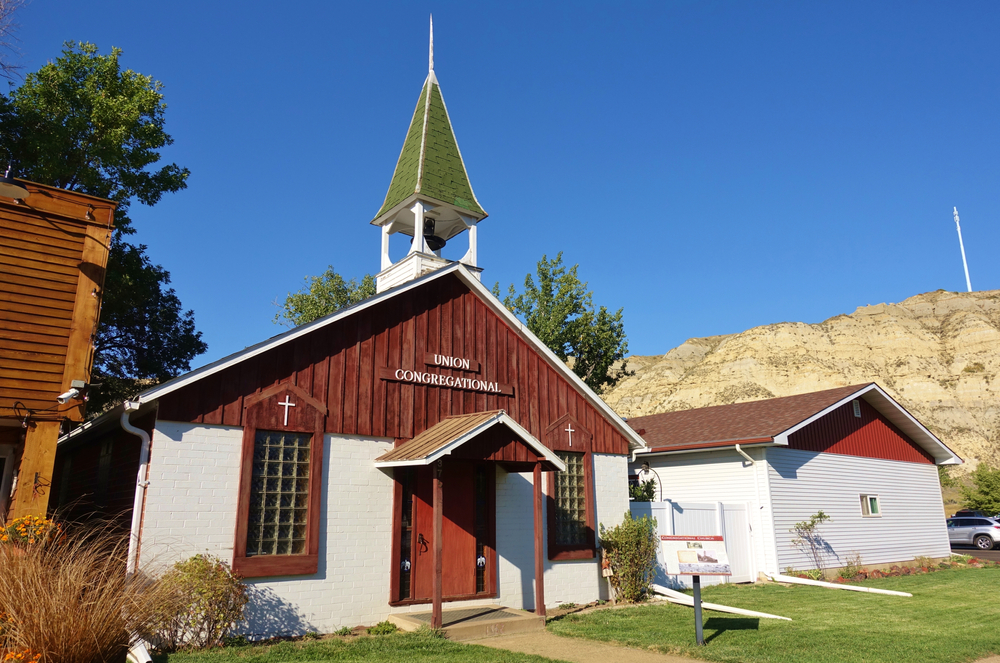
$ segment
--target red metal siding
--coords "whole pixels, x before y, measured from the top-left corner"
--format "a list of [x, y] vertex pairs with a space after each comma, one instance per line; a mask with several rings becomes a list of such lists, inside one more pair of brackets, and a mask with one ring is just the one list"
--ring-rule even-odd
[[[410, 439], [447, 416], [502, 408], [539, 440], [550, 423], [569, 411], [593, 433], [593, 452], [627, 454], [628, 440], [566, 381], [455, 276], [444, 277], [270, 350], [160, 398], [159, 419], [167, 420], [243, 426], [243, 399], [276, 383], [293, 383], [327, 405], [326, 433]], [[472, 358], [482, 365], [475, 378], [514, 385], [514, 396], [381, 380], [378, 368], [423, 369], [426, 353]], [[472, 377], [472, 373], [435, 366], [431, 371], [446, 375]]]
[[846, 404], [789, 436], [789, 448], [828, 453], [929, 464], [934, 464], [933, 457], [917, 445], [863, 399], [858, 399], [862, 417], [855, 417], [852, 402]]

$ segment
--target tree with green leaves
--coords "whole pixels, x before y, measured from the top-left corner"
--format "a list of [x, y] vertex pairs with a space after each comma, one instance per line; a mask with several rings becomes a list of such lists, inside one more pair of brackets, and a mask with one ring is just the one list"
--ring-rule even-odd
[[189, 369], [190, 360], [208, 348], [194, 326], [193, 312], [184, 312], [174, 290], [169, 288], [169, 273], [148, 259], [145, 246], [129, 244], [123, 237], [134, 233], [129, 215], [130, 204], [135, 201], [154, 206], [164, 194], [185, 189], [189, 171], [173, 163], [159, 166], [160, 149], [174, 142], [164, 129], [166, 107], [160, 82], [128, 69], [121, 70], [119, 48], [103, 56], [93, 43], [66, 43], [62, 55], [26, 77], [23, 84], [0, 97], [0, 159], [14, 165], [17, 177], [118, 202], [102, 303], [101, 321], [95, 344], [93, 382], [107, 383], [107, 389], [91, 394], [91, 414], [139, 390]]
[[981, 461], [968, 476], [971, 481], [971, 486], [962, 485], [963, 501], [963, 506], [969, 509], [981, 511], [988, 514], [1000, 514], [1000, 469], [991, 466]]
[[[527, 274], [524, 284], [524, 292], [518, 293], [512, 284], [502, 303], [522, 320], [533, 333], [563, 361], [569, 362], [577, 376], [598, 394], [613, 387], [625, 377], [634, 374], [627, 370], [626, 356], [628, 348], [623, 319], [623, 308], [611, 313], [603, 306], [595, 308], [591, 292], [578, 276], [578, 265], [565, 268], [562, 251], [550, 261], [545, 254], [537, 264], [536, 275]], [[498, 282], [493, 289], [494, 296], [501, 298]]]
[[376, 294], [376, 285], [374, 277], [370, 274], [365, 274], [360, 281], [353, 278], [346, 280], [330, 266], [321, 276], [305, 276], [306, 287], [295, 293], [289, 293], [283, 303], [279, 305], [281, 310], [274, 316], [274, 323], [289, 326], [298, 326], [323, 317], [338, 310], [365, 300]]

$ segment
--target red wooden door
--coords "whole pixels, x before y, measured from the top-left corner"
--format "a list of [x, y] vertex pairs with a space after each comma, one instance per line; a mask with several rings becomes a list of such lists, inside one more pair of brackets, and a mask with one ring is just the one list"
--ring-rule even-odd
[[[476, 595], [477, 586], [476, 577], [477, 564], [476, 505], [475, 485], [476, 465], [468, 461], [449, 459], [444, 462], [442, 480], [444, 505], [442, 523], [442, 594], [445, 599]], [[412, 582], [412, 600], [429, 600], [433, 594], [433, 528], [432, 467], [418, 469], [414, 503], [415, 507]]]

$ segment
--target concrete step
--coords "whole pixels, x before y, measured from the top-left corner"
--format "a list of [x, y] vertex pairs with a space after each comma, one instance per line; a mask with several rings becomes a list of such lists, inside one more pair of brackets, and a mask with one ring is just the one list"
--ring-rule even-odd
[[[482, 606], [478, 607], [442, 610], [442, 630], [450, 640], [471, 640], [531, 631], [544, 630], [545, 620], [533, 613], [499, 606]], [[422, 626], [430, 626], [432, 612], [398, 613], [389, 616], [389, 620], [402, 630], [412, 631]]]

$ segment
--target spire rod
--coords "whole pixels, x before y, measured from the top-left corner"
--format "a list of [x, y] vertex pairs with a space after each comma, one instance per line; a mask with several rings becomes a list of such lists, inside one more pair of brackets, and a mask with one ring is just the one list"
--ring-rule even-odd
[[434, 68], [434, 60], [433, 37], [433, 17], [434, 16], [430, 15], [430, 29], [429, 52], [429, 72], [433, 72]]

